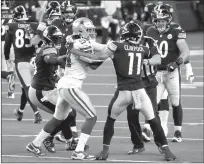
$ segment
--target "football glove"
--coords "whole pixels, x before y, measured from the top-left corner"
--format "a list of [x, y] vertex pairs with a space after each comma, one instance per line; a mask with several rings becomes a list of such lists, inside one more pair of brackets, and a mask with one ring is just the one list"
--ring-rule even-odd
[[177, 67], [178, 69], [178, 66], [176, 62], [172, 62], [167, 65], [167, 69], [169, 72], [173, 72]]
[[192, 67], [190, 63], [186, 63], [188, 64], [185, 64], [186, 68], [186, 80], [190, 82], [191, 83], [193, 83], [194, 78], [194, 74], [192, 70]]
[[175, 62], [172, 62], [167, 65], [167, 69], [169, 72], [173, 72], [175, 69], [179, 67], [179, 64], [180, 66], [183, 62], [183, 59], [179, 57], [180, 58], [177, 58]]

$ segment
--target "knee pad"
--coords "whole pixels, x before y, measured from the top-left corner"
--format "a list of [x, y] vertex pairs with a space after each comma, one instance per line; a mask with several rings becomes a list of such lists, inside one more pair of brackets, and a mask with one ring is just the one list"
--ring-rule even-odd
[[180, 102], [180, 96], [177, 96], [174, 95], [170, 96], [170, 98], [172, 107], [173, 106], [179, 106]]

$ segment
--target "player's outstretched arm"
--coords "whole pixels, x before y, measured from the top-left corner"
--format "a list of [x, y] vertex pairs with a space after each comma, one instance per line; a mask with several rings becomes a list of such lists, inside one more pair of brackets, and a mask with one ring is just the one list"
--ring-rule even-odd
[[113, 56], [113, 53], [110, 49], [106, 48], [104, 50], [97, 52], [93, 54], [83, 52], [74, 48], [72, 48], [70, 52], [77, 56], [82, 56], [95, 60], [106, 60], [108, 58]]

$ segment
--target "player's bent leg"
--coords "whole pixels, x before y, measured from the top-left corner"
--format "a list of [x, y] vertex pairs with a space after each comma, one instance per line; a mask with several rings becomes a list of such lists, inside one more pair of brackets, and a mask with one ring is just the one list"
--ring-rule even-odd
[[[161, 126], [160, 119], [159, 121], [158, 117], [155, 117], [152, 105], [150, 100], [144, 89], [137, 90], [134, 94], [138, 99], [135, 99], [134, 98], [135, 103], [141, 103], [141, 111], [143, 115], [144, 115], [146, 120], [148, 120], [149, 123], [154, 135], [154, 139], [157, 146], [163, 150], [164, 156], [167, 161], [171, 160], [175, 160], [176, 158], [174, 154], [172, 153], [171, 152], [168, 146], [168, 143], [163, 130]], [[138, 100], [139, 99], [142, 102], [138, 102]]]
[[14, 112], [14, 113], [16, 116], [18, 121], [21, 121], [23, 117], [24, 108], [25, 108], [27, 101], [27, 99], [25, 91], [22, 87], [21, 89], [22, 89], [21, 99], [20, 103], [20, 107], [15, 109]]
[[41, 116], [35, 105], [33, 105], [29, 98], [28, 93], [29, 88], [31, 85], [32, 76], [31, 73], [33, 69], [33, 68], [29, 62], [19, 62], [18, 64], [17, 62], [15, 66], [17, 75], [26, 93], [27, 99], [31, 107], [35, 114], [35, 118], [34, 123], [40, 123], [42, 120]]
[[132, 96], [131, 91], [120, 91], [117, 89], [109, 105], [108, 110], [108, 114], [106, 122], [104, 127], [103, 136], [103, 149], [96, 157], [97, 160], [105, 160], [108, 158], [109, 152], [109, 146], [112, 138], [114, 134], [114, 124], [117, 117], [126, 109], [128, 105], [132, 104]]
[[174, 136], [172, 141], [175, 142], [181, 142], [182, 140], [181, 132], [182, 128], [183, 114], [183, 110], [182, 110], [180, 94], [181, 88], [181, 84], [180, 73], [179, 69], [175, 69], [168, 77], [169, 80], [167, 81], [166, 86], [167, 90], [168, 90], [169, 96], [173, 109], [174, 128], [175, 129]]
[[84, 124], [83, 124], [81, 128], [81, 132], [77, 146], [75, 150], [72, 154], [71, 158], [74, 159], [91, 159], [95, 157], [88, 155], [85, 153], [84, 152], [85, 145], [89, 138], [93, 128], [95, 124], [97, 119], [96, 112], [88, 96], [79, 88], [71, 88], [67, 89], [62, 88], [59, 92], [61, 97], [62, 97], [70, 104], [71, 108], [75, 109], [78, 112], [86, 118], [86, 120]]
[[133, 149], [127, 153], [130, 155], [133, 154], [138, 154], [144, 151], [144, 145], [142, 137], [142, 132], [141, 127], [139, 121], [139, 110], [133, 109], [133, 105], [132, 104], [127, 107], [127, 117], [129, 129], [131, 133], [131, 140], [133, 144]]

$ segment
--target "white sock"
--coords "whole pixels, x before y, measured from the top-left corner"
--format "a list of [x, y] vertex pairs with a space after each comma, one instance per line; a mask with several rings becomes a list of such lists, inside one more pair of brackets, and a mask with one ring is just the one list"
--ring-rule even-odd
[[35, 115], [39, 113], [39, 111], [37, 111], [34, 113]]
[[51, 134], [46, 132], [42, 129], [41, 131], [35, 139], [34, 138], [33, 144], [37, 147], [41, 147], [42, 143], [44, 140], [45, 139]]
[[71, 126], [73, 127], [70, 127], [72, 132], [77, 132], [77, 127], [75, 126]]
[[169, 113], [170, 112], [165, 110], [163, 111], [159, 111], [159, 115], [161, 122], [161, 124], [168, 126], [167, 125]]
[[144, 129], [145, 128], [149, 130], [151, 130], [150, 125], [151, 124], [145, 123], [144, 125]]
[[84, 151], [85, 144], [86, 144], [90, 136], [90, 135], [82, 133], [81, 132], [77, 146], [75, 150], [75, 151], [79, 152], [77, 151]]
[[182, 127], [180, 126], [174, 126], [175, 132], [177, 130], [181, 132]]

